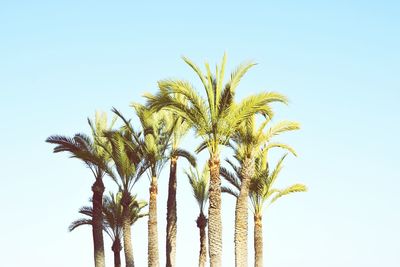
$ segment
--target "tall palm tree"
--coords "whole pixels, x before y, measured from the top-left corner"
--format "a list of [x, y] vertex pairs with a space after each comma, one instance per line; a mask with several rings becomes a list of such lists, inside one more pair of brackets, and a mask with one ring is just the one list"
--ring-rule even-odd
[[199, 206], [200, 212], [196, 222], [200, 232], [200, 244], [199, 263], [199, 267], [205, 267], [207, 259], [206, 250], [206, 233], [205, 229], [207, 225], [207, 218], [204, 212], [208, 200], [209, 178], [209, 172], [206, 164], [201, 174], [196, 167], [194, 171], [191, 167], [188, 173], [187, 171], [186, 173], [193, 191], [193, 194]]
[[142, 130], [142, 135], [136, 137], [140, 151], [140, 155], [145, 163], [145, 168], [150, 179], [150, 186], [149, 191], [150, 195], [149, 202], [148, 238], [148, 267], [159, 267], [158, 233], [157, 220], [157, 205], [158, 183], [158, 177], [167, 160], [168, 162], [167, 152], [170, 146], [171, 135], [172, 135], [173, 123], [170, 116], [164, 111], [154, 112], [146, 106], [136, 103], [132, 104], [137, 116], [141, 122]]
[[173, 122], [171, 139], [170, 164], [170, 169], [168, 187], [167, 213], [166, 238], [166, 266], [169, 267], [175, 266], [176, 250], [177, 222], [177, 203], [176, 199], [177, 189], [177, 162], [180, 157], [187, 159], [190, 164], [195, 167], [196, 163], [195, 157], [189, 152], [179, 147], [180, 142], [189, 129], [189, 125], [180, 117], [171, 112], [169, 114], [171, 117]]
[[[221, 66], [217, 67], [214, 76], [211, 72], [209, 65], [205, 64], [207, 73], [203, 74], [197, 66], [187, 58], [182, 58], [195, 72], [203, 84], [206, 95], [206, 99], [199, 95], [189, 82], [178, 80], [167, 80], [159, 81], [159, 91], [156, 95], [146, 94], [149, 106], [155, 109], [166, 109], [171, 111], [183, 118], [203, 141], [197, 150], [199, 152], [207, 148], [210, 156], [208, 162], [210, 174], [209, 201], [209, 225], [208, 230], [210, 262], [211, 267], [222, 266], [221, 256], [222, 252], [221, 194], [219, 168], [220, 170], [220, 146], [226, 144], [233, 133], [241, 122], [256, 113], [270, 114], [271, 110], [268, 104], [277, 101], [286, 103], [287, 99], [278, 93], [266, 92], [250, 96], [238, 103], [234, 103], [235, 91], [242, 77], [255, 64], [251, 63], [242, 64], [232, 73], [229, 81], [223, 87], [223, 83], [226, 61], [226, 56], [224, 55]], [[181, 98], [176, 97], [178, 94]]]
[[[234, 237], [235, 247], [235, 266], [240, 267], [247, 267], [248, 265], [247, 239], [248, 233], [248, 206], [249, 184], [251, 179], [255, 173], [255, 158], [260, 151], [261, 148], [269, 145], [270, 147], [277, 146], [283, 147], [283, 144], [275, 143], [271, 143], [270, 140], [273, 136], [277, 135], [283, 132], [300, 129], [298, 122], [283, 121], [272, 127], [267, 132], [263, 131], [270, 120], [268, 117], [258, 128], [256, 125], [256, 116], [254, 115], [241, 123], [237, 131], [233, 134], [232, 139], [234, 141], [231, 145], [235, 152], [236, 159], [241, 163], [240, 170], [241, 183], [238, 197], [236, 201], [235, 216], [235, 233]], [[291, 147], [285, 145], [285, 148], [295, 152]], [[226, 171], [224, 168], [222, 171]]]
[[104, 245], [102, 227], [102, 203], [104, 188], [103, 177], [108, 171], [108, 165], [110, 158], [103, 148], [109, 145], [105, 139], [100, 137], [104, 131], [111, 129], [115, 121], [115, 120], [112, 121], [111, 126], [107, 127], [107, 118], [106, 114], [97, 112], [95, 116], [95, 123], [88, 119], [89, 124], [92, 130], [92, 135], [93, 139], [86, 135], [81, 133], [75, 134], [73, 138], [57, 135], [53, 135], [46, 139], [46, 142], [57, 145], [56, 146], [53, 151], [54, 153], [65, 152], [69, 152], [72, 158], [77, 158], [84, 162], [87, 167], [89, 167], [95, 178], [95, 181], [92, 186], [93, 197], [93, 219], [92, 230], [94, 249], [94, 259], [96, 267], [104, 267], [105, 265]]
[[[287, 154], [284, 155], [278, 162], [274, 170], [271, 173], [267, 161], [267, 149], [255, 160], [255, 173], [250, 182], [249, 188], [250, 192], [249, 194], [252, 205], [252, 209], [254, 218], [254, 246], [255, 254], [254, 267], [263, 267], [263, 246], [262, 223], [262, 211], [265, 203], [271, 204], [281, 197], [296, 192], [305, 192], [307, 189], [305, 185], [301, 184], [295, 184], [283, 189], [277, 189], [273, 188], [275, 182], [282, 168], [282, 164]], [[240, 184], [243, 177], [241, 177], [240, 167], [236, 166], [233, 163], [234, 173], [227, 172], [223, 171], [224, 178], [234, 187], [223, 187], [221, 191], [229, 193], [238, 198], [241, 186]]]
[[[108, 234], [112, 241], [112, 246], [111, 248], [114, 254], [114, 266], [117, 267], [121, 266], [120, 252], [122, 249], [121, 241], [122, 237], [122, 209], [121, 200], [122, 194], [120, 193], [116, 195], [110, 193], [110, 196], [104, 196], [103, 201], [103, 215], [104, 219], [103, 226], [103, 230]], [[86, 218], [82, 218], [75, 221], [69, 226], [69, 230], [72, 231], [78, 227], [82, 225], [93, 225], [93, 208], [88, 206], [84, 206], [78, 212], [88, 217]], [[147, 215], [147, 214], [141, 212], [143, 208], [148, 204], [143, 201], [137, 201], [135, 196], [134, 196], [130, 205], [130, 209], [131, 225], [133, 225], [138, 219], [143, 217]]]

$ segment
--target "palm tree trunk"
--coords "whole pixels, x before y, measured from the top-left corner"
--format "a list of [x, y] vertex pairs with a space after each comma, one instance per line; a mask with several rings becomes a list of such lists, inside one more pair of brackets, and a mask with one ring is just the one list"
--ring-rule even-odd
[[148, 228], [148, 267], [159, 267], [159, 263], [158, 240], [157, 217], [157, 178], [153, 175], [150, 187], [149, 213]]
[[243, 162], [241, 169], [242, 182], [239, 195], [236, 202], [235, 215], [235, 233], [234, 237], [235, 247], [235, 267], [247, 267], [248, 265], [248, 225], [248, 205], [249, 185], [251, 177], [254, 175], [254, 161], [250, 158], [246, 158]]
[[175, 266], [176, 250], [176, 245], [177, 223], [177, 205], [176, 201], [177, 179], [176, 175], [177, 167], [177, 159], [179, 159], [175, 156], [171, 158], [170, 170], [169, 183], [168, 193], [167, 208], [167, 215], [166, 238], [166, 266], [171, 267]]
[[104, 241], [103, 240], [103, 215], [102, 211], [103, 207], [103, 198], [104, 186], [103, 182], [101, 178], [96, 178], [96, 182], [92, 185], [93, 199], [93, 219], [92, 230], [94, 249], [94, 255], [95, 267], [105, 267]]
[[121, 263], [120, 252], [122, 248], [121, 247], [121, 242], [119, 238], [117, 237], [114, 241], [112, 246], [112, 250], [114, 254], [114, 267], [121, 267]]
[[123, 191], [123, 195], [121, 201], [123, 208], [123, 213], [122, 226], [123, 234], [124, 250], [126, 267], [134, 267], [134, 260], [132, 244], [131, 237], [131, 227], [129, 211], [129, 206], [131, 202], [131, 197], [129, 193]]
[[218, 155], [212, 155], [208, 163], [210, 170], [210, 176], [209, 199], [209, 206], [208, 213], [209, 211], [208, 232], [209, 247], [210, 265], [212, 267], [222, 267], [221, 253], [222, 255], [222, 233], [221, 210], [221, 182], [219, 170], [220, 168], [220, 161]]
[[255, 260], [255, 267], [262, 267], [263, 265], [263, 242], [262, 223], [262, 216], [260, 215], [254, 215], [254, 240]]
[[206, 267], [207, 255], [206, 249], [207, 251], [206, 242], [206, 233], [205, 228], [207, 224], [207, 220], [204, 214], [201, 212], [197, 220], [197, 227], [199, 228], [200, 234], [200, 244], [199, 263], [199, 267]]

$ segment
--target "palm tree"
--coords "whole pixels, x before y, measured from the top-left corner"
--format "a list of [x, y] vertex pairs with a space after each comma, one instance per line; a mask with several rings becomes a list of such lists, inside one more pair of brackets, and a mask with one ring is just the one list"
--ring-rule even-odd
[[[252, 209], [254, 218], [254, 235], [255, 267], [263, 267], [263, 246], [262, 223], [262, 212], [264, 204], [268, 202], [268, 205], [274, 202], [282, 196], [297, 192], [305, 192], [307, 189], [305, 185], [301, 184], [295, 184], [283, 189], [275, 189], [273, 186], [282, 168], [282, 164], [287, 154], [284, 155], [278, 162], [274, 170], [270, 172], [267, 160], [267, 149], [255, 160], [255, 173], [250, 182], [249, 189], [250, 193], [249, 194], [252, 205]], [[243, 177], [241, 177], [240, 167], [232, 164], [235, 173], [223, 172], [224, 178], [234, 187], [223, 187], [221, 191], [229, 193], [238, 198], [241, 186], [240, 184]]]
[[157, 204], [158, 182], [158, 177], [161, 171], [168, 159], [166, 153], [169, 147], [172, 133], [173, 125], [171, 118], [167, 113], [162, 111], [158, 112], [154, 112], [146, 106], [136, 103], [131, 105], [135, 110], [138, 117], [141, 123], [142, 129], [142, 135], [136, 135], [136, 141], [140, 150], [140, 155], [143, 161], [145, 162], [144, 169], [146, 169], [150, 179], [150, 183], [149, 194], [150, 192], [149, 207], [148, 234], [148, 266], [153, 267], [159, 267], [158, 235], [157, 218]]
[[[121, 199], [122, 195], [120, 192], [116, 195], [110, 193], [110, 196], [104, 196], [103, 201], [103, 215], [104, 219], [103, 226], [103, 230], [108, 234], [112, 241], [112, 246], [111, 248], [114, 254], [114, 267], [121, 267], [120, 251], [122, 250], [121, 240], [122, 236], [122, 216], [123, 212], [122, 210]], [[70, 224], [69, 229], [71, 231], [82, 225], [93, 225], [93, 207], [84, 206], [78, 212], [89, 217], [87, 218], [78, 219]], [[143, 201], [137, 201], [135, 196], [134, 196], [130, 205], [130, 209], [131, 225], [133, 225], [138, 219], [143, 217], [148, 214], [141, 213], [142, 209], [148, 204]]]
[[180, 156], [187, 159], [190, 164], [195, 167], [196, 163], [195, 157], [189, 152], [179, 147], [180, 142], [189, 129], [189, 125], [180, 117], [171, 112], [168, 116], [171, 116], [173, 122], [171, 139], [170, 164], [170, 169], [168, 190], [167, 211], [166, 242], [166, 266], [169, 267], [175, 266], [176, 250], [177, 222], [177, 204], [176, 200], [177, 188], [177, 162]]
[[94, 175], [95, 181], [92, 186], [93, 197], [93, 220], [92, 229], [94, 249], [94, 259], [96, 267], [104, 267], [105, 265], [104, 245], [102, 227], [102, 202], [104, 189], [103, 178], [108, 170], [108, 165], [110, 158], [103, 148], [108, 146], [106, 139], [100, 137], [105, 130], [110, 130], [114, 123], [114, 121], [112, 122], [110, 127], [107, 127], [107, 118], [106, 114], [97, 112], [95, 116], [95, 123], [88, 119], [89, 124], [92, 130], [93, 141], [89, 136], [81, 133], [75, 134], [73, 138], [57, 135], [53, 135], [46, 139], [46, 142], [57, 145], [56, 146], [53, 151], [54, 153], [63, 152], [69, 152], [72, 158], [77, 158], [84, 162]]
[[[299, 129], [299, 125], [297, 122], [283, 121], [272, 127], [266, 132], [263, 131], [270, 120], [268, 118], [262, 123], [260, 127], [256, 128], [256, 116], [253, 116], [241, 123], [237, 131], [233, 134], [232, 139], [235, 142], [231, 144], [235, 152], [236, 159], [241, 163], [240, 170], [241, 183], [238, 197], [236, 201], [235, 216], [235, 233], [234, 237], [235, 247], [235, 266], [240, 267], [247, 267], [248, 265], [247, 239], [248, 233], [248, 206], [249, 184], [251, 179], [255, 173], [255, 157], [262, 147], [269, 145], [269, 147], [279, 146], [291, 150], [294, 154], [294, 150], [289, 146], [277, 143], [270, 143], [270, 138], [283, 132], [295, 130]], [[221, 171], [226, 173], [226, 168]]]
[[197, 167], [195, 171], [191, 168], [186, 174], [189, 180], [191, 186], [193, 190], [193, 194], [199, 206], [200, 212], [196, 222], [200, 232], [200, 244], [199, 263], [199, 267], [205, 267], [207, 259], [206, 250], [206, 233], [205, 229], [207, 225], [207, 219], [204, 213], [204, 210], [208, 199], [209, 179], [209, 172], [207, 165], [203, 168], [203, 172], [200, 174]]
[[[278, 93], [260, 93], [246, 98], [238, 103], [234, 103], [235, 90], [243, 76], [254, 64], [250, 63], [242, 64], [231, 74], [231, 78], [224, 87], [223, 83], [226, 60], [225, 54], [220, 67], [216, 69], [215, 75], [212, 74], [209, 65], [205, 64], [207, 72], [205, 76], [197, 66], [187, 58], [182, 59], [193, 69], [200, 79], [206, 93], [206, 99], [199, 95], [189, 82], [178, 80], [167, 80], [159, 81], [159, 91], [158, 95], [145, 94], [149, 106], [157, 110], [166, 109], [171, 111], [183, 118], [203, 141], [197, 150], [199, 152], [207, 148], [210, 156], [208, 162], [210, 174], [209, 201], [209, 225], [208, 230], [210, 262], [211, 267], [222, 266], [221, 258], [222, 250], [221, 198], [220, 177], [219, 173], [220, 165], [220, 146], [226, 144], [233, 133], [241, 122], [256, 113], [270, 114], [271, 110], [268, 104], [275, 101], [286, 102], [286, 98]], [[178, 94], [181, 98], [176, 97]]]
[[120, 131], [109, 131], [104, 133], [104, 135], [110, 143], [110, 149], [106, 149], [107, 152], [111, 157], [114, 163], [117, 174], [118, 172], [119, 179], [112, 175], [113, 179], [117, 184], [121, 193], [122, 217], [122, 224], [125, 260], [127, 267], [134, 267], [134, 260], [131, 236], [131, 227], [130, 207], [133, 198], [131, 192], [132, 189], [139, 176], [140, 168], [142, 161], [138, 153], [138, 149], [132, 141], [130, 133], [122, 128]]
[[[113, 194], [110, 194], [110, 197], [105, 197], [104, 202], [104, 215], [106, 227], [105, 229], [107, 233], [113, 241], [112, 250], [114, 253], [114, 263], [115, 267], [120, 267], [121, 265], [120, 252], [122, 248], [121, 244], [124, 213], [124, 208], [121, 202], [122, 198], [122, 192], [120, 192], [114, 196]], [[147, 213], [142, 213], [142, 211], [148, 204], [144, 201], [136, 201], [136, 195], [131, 197], [131, 202], [129, 205], [128, 211], [130, 219], [130, 224], [131, 226], [139, 219], [147, 215]]]

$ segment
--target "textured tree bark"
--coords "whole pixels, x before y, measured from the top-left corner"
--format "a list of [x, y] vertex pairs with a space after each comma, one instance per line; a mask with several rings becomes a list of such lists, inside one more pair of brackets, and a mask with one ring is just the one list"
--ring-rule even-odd
[[129, 212], [129, 206], [131, 202], [131, 197], [129, 193], [123, 192], [123, 195], [121, 200], [123, 208], [123, 213], [122, 226], [123, 234], [124, 250], [126, 267], [134, 267], [134, 260], [132, 244], [131, 237], [131, 228]]
[[206, 231], [205, 229], [207, 224], [207, 220], [204, 214], [202, 213], [201, 213], [198, 218], [197, 221], [197, 227], [199, 228], [200, 234], [200, 243], [199, 262], [199, 267], [205, 267], [206, 265], [207, 258]]
[[121, 267], [121, 263], [120, 252], [122, 250], [121, 243], [120, 239], [117, 237], [114, 241], [112, 247], [111, 247], [114, 254], [114, 267]]
[[243, 162], [241, 170], [242, 181], [239, 196], [236, 201], [235, 216], [235, 233], [234, 237], [235, 247], [235, 267], [248, 267], [248, 205], [249, 185], [251, 177], [254, 175], [254, 161], [250, 158], [246, 158]]
[[103, 229], [102, 225], [103, 221], [103, 215], [102, 211], [103, 207], [103, 200], [104, 186], [103, 182], [101, 178], [97, 178], [95, 182], [92, 186], [93, 198], [93, 219], [92, 230], [94, 249], [94, 255], [95, 267], [105, 267], [104, 241], [103, 240]]
[[210, 170], [210, 183], [209, 192], [208, 227], [209, 252], [210, 262], [210, 267], [222, 267], [221, 253], [222, 255], [222, 233], [221, 210], [221, 182], [219, 170], [220, 168], [220, 163], [219, 156], [213, 155], [208, 162]]
[[255, 267], [262, 267], [263, 265], [263, 242], [262, 223], [262, 216], [260, 215], [254, 215], [254, 240], [255, 260]]
[[171, 160], [170, 168], [169, 185], [168, 190], [167, 211], [167, 215], [166, 238], [166, 266], [171, 267], [175, 266], [176, 250], [177, 221], [177, 205], [176, 201], [177, 179], [176, 173], [177, 169], [177, 161], [178, 157], [172, 157]]
[[158, 240], [157, 217], [157, 177], [152, 177], [150, 188], [149, 212], [148, 229], [148, 267], [159, 267], [159, 261]]

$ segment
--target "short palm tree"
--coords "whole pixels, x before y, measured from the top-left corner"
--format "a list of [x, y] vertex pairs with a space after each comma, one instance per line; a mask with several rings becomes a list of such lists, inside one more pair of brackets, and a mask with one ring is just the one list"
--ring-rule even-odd
[[[235, 246], [235, 267], [247, 267], [248, 265], [247, 239], [248, 233], [248, 200], [250, 179], [255, 175], [255, 159], [261, 148], [269, 146], [269, 148], [277, 146], [285, 148], [295, 153], [291, 147], [283, 144], [270, 142], [272, 137], [281, 133], [299, 129], [299, 125], [297, 122], [283, 121], [270, 128], [265, 132], [264, 130], [270, 120], [268, 117], [258, 128], [256, 125], [256, 116], [254, 115], [240, 124], [237, 131], [233, 134], [232, 138], [233, 142], [231, 144], [235, 152], [236, 159], [241, 163], [240, 170], [241, 183], [238, 197], [236, 201], [235, 216], [235, 234], [234, 238]], [[226, 172], [226, 169], [222, 168], [222, 172]]]
[[166, 238], [166, 266], [169, 267], [175, 266], [176, 250], [177, 224], [177, 203], [176, 199], [177, 189], [177, 162], [179, 158], [186, 158], [190, 164], [195, 167], [196, 163], [195, 157], [190, 152], [179, 147], [180, 142], [189, 129], [189, 125], [180, 117], [171, 112], [169, 114], [172, 119], [172, 129], [170, 155], [170, 170], [168, 186], [167, 215]]
[[198, 204], [200, 211], [199, 215], [196, 221], [198, 227], [200, 232], [200, 244], [199, 263], [199, 267], [206, 267], [207, 256], [206, 251], [207, 247], [206, 242], [206, 233], [205, 229], [207, 225], [207, 218], [204, 211], [208, 200], [209, 178], [209, 171], [206, 164], [201, 174], [196, 167], [194, 171], [191, 167], [189, 172], [185, 172], [188, 178], [191, 186], [193, 190], [193, 194]]
[[94, 250], [94, 259], [96, 267], [104, 267], [105, 265], [104, 245], [102, 227], [102, 202], [104, 189], [103, 178], [108, 170], [108, 165], [110, 158], [103, 148], [109, 145], [104, 138], [99, 138], [103, 132], [112, 128], [114, 120], [108, 128], [107, 123], [107, 118], [106, 114], [97, 112], [96, 114], [94, 123], [88, 119], [89, 124], [92, 130], [92, 135], [93, 139], [86, 135], [81, 133], [75, 134], [73, 138], [57, 135], [51, 136], [45, 140], [46, 142], [57, 145], [54, 149], [54, 153], [65, 152], [69, 152], [72, 158], [77, 158], [84, 162], [87, 167], [89, 167], [95, 178], [95, 181], [92, 186], [93, 198], [93, 222], [92, 227]]
[[196, 151], [199, 152], [207, 148], [210, 156], [208, 161], [210, 173], [209, 202], [209, 225], [208, 230], [210, 262], [211, 267], [222, 266], [222, 234], [221, 211], [221, 194], [219, 168], [220, 170], [220, 146], [226, 144], [241, 122], [257, 113], [270, 114], [271, 110], [268, 104], [275, 101], [286, 102], [286, 98], [280, 94], [272, 92], [265, 92], [250, 96], [238, 103], [234, 102], [235, 91], [242, 77], [255, 64], [251, 63], [242, 64], [232, 73], [229, 81], [223, 86], [224, 75], [226, 62], [226, 56], [224, 55], [221, 66], [216, 68], [214, 76], [206, 62], [206, 74], [203, 74], [193, 62], [186, 58], [183, 59], [195, 72], [203, 84], [206, 95], [206, 99], [199, 95], [190, 83], [182, 80], [167, 80], [159, 81], [159, 91], [156, 95], [146, 94], [148, 105], [156, 110], [163, 109], [169, 110], [181, 117], [194, 129], [196, 134], [202, 138], [203, 142]]
[[[122, 194], [120, 193], [116, 195], [110, 193], [110, 196], [104, 196], [103, 203], [103, 215], [104, 219], [103, 224], [103, 230], [108, 234], [112, 241], [112, 246], [111, 248], [114, 254], [114, 267], [120, 267], [121, 265], [120, 252], [122, 249], [121, 241], [122, 237], [122, 219], [123, 209], [121, 203]], [[134, 196], [130, 205], [130, 209], [129, 211], [131, 219], [131, 225], [133, 225], [138, 219], [143, 217], [147, 215], [147, 214], [141, 212], [143, 208], [148, 204], [142, 201], [137, 201], [135, 196]], [[82, 225], [93, 225], [93, 208], [86, 206], [80, 209], [79, 212], [80, 213], [87, 216], [87, 218], [78, 219], [70, 224], [69, 229], [71, 231]]]
[[[275, 182], [282, 168], [283, 161], [287, 154], [284, 155], [278, 162], [274, 170], [270, 172], [267, 160], [267, 149], [255, 160], [255, 173], [250, 182], [249, 188], [250, 192], [249, 196], [251, 201], [254, 218], [254, 233], [255, 267], [263, 267], [263, 246], [262, 223], [262, 212], [264, 204], [267, 203], [271, 204], [281, 197], [296, 192], [305, 192], [307, 189], [305, 185], [301, 184], [296, 184], [280, 190], [273, 188]], [[240, 184], [242, 179], [240, 169], [241, 168], [232, 164], [234, 171], [234, 173], [224, 172], [224, 178], [234, 187], [223, 187], [223, 191], [231, 194], [237, 197], [239, 196]]]
[[[124, 208], [121, 203], [122, 197], [122, 192], [118, 192], [115, 196], [112, 194], [104, 199], [104, 215], [106, 227], [105, 229], [107, 233], [113, 241], [112, 250], [114, 253], [114, 263], [115, 267], [121, 267], [120, 251], [122, 250], [121, 241], [123, 237], [123, 228]], [[141, 211], [148, 205], [145, 201], [138, 201], [135, 195], [131, 197], [131, 202], [129, 205], [128, 211], [130, 219], [130, 224], [131, 226], [139, 219], [147, 215], [148, 214]]]

